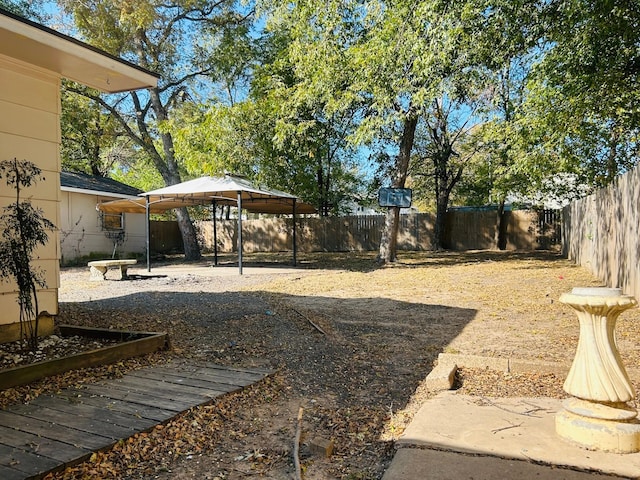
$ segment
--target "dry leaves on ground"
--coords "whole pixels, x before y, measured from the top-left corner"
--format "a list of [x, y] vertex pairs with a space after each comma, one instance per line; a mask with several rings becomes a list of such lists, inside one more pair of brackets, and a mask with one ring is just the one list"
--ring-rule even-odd
[[[393, 443], [427, 395], [420, 386], [441, 352], [570, 362], [579, 332], [574, 314], [556, 300], [573, 287], [599, 284], [584, 270], [551, 253], [471, 252], [401, 254], [401, 263], [391, 268], [377, 268], [372, 254], [300, 255], [300, 269], [282, 274], [219, 276], [210, 266], [194, 265], [188, 274], [137, 276], [135, 280], [86, 286], [86, 270], [62, 272], [61, 311], [65, 322], [91, 326], [168, 332], [175, 349], [159, 356], [166, 359], [171, 356], [226, 365], [271, 367], [278, 373], [268, 380], [185, 413], [161, 427], [119, 443], [110, 451], [94, 455], [93, 459], [49, 478], [87, 478], [94, 474], [112, 478], [205, 479], [241, 479], [253, 475], [269, 479], [288, 478], [293, 471], [292, 449], [298, 409], [303, 405], [303, 447], [300, 453], [306, 480], [337, 478], [368, 480], [380, 479], [393, 454]], [[562, 396], [560, 377], [533, 373], [519, 375], [461, 369], [462, 392], [486, 396]], [[638, 311], [621, 317], [618, 330], [624, 360], [636, 365], [640, 357]], [[310, 454], [307, 443], [316, 436], [334, 441], [334, 455], [329, 460]], [[44, 386], [13, 396], [25, 400]], [[71, 375], [67, 384], [81, 380]], [[65, 383], [54, 379], [56, 389]], [[95, 375], [109, 375], [100, 369]]]
[[535, 372], [523, 373], [511, 373], [479, 368], [461, 368], [456, 372], [455, 386], [460, 394], [488, 397], [545, 397], [562, 399], [568, 396], [562, 388], [564, 378], [552, 373], [539, 373]]

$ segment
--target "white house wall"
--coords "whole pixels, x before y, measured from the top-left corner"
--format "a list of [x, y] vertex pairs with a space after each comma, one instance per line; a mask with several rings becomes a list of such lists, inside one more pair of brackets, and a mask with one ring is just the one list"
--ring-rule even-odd
[[[113, 200], [113, 198], [75, 192], [61, 191], [61, 207], [60, 236], [62, 259], [63, 264], [69, 263], [78, 258], [88, 256], [110, 258], [113, 251], [113, 241], [107, 237], [102, 228], [100, 215], [96, 208], [96, 204], [103, 201]], [[125, 214], [124, 222], [125, 234], [125, 240], [123, 244], [117, 247], [117, 253], [126, 255], [133, 253], [145, 253], [145, 216], [141, 214]]]
[[[60, 86], [58, 77], [49, 73], [0, 55], [0, 160], [29, 160], [41, 168], [45, 179], [28, 189], [22, 191], [22, 198], [31, 200], [34, 206], [42, 208], [46, 217], [56, 225], [60, 224], [59, 212], [60, 130], [59, 124], [60, 106]], [[45, 310], [52, 314], [58, 314], [57, 291], [59, 284], [59, 241], [57, 232], [51, 232], [46, 246], [37, 250], [34, 265], [41, 268], [44, 274], [47, 286], [38, 292], [39, 311]], [[0, 282], [0, 325], [18, 322], [19, 314], [16, 286], [6, 278]], [[7, 186], [3, 178], [0, 182], [0, 208], [15, 201], [15, 190]]]

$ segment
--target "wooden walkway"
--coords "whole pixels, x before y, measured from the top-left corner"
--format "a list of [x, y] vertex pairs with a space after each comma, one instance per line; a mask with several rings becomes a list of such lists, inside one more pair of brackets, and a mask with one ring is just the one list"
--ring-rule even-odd
[[95, 451], [108, 448], [120, 440], [150, 429], [169, 420], [192, 407], [210, 402], [214, 398], [243, 388], [268, 376], [271, 372], [259, 369], [232, 368], [209, 364], [201, 365], [172, 363], [127, 373], [123, 378], [108, 380], [78, 388], [66, 389], [55, 395], [42, 395], [28, 404], [12, 406], [0, 413], [0, 480], [39, 478], [45, 474], [85, 460]]

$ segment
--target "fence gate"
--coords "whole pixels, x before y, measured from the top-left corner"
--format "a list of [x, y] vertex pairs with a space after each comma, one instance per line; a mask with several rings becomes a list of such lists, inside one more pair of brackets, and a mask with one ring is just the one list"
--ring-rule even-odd
[[560, 246], [562, 242], [561, 227], [561, 210], [551, 209], [539, 209], [538, 211], [536, 240], [540, 249], [549, 249], [553, 247]]

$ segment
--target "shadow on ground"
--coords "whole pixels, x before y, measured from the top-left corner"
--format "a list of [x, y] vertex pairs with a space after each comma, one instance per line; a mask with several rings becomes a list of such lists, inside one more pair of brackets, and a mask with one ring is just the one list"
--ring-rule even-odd
[[[310, 269], [343, 270], [366, 273], [382, 268], [397, 268], [426, 266], [441, 267], [472, 264], [484, 262], [494, 262], [519, 260], [556, 261], [563, 258], [559, 252], [551, 250], [547, 251], [513, 251], [484, 250], [463, 252], [451, 251], [430, 252], [418, 251], [398, 251], [398, 261], [385, 267], [377, 261], [377, 252], [334, 252], [330, 253], [322, 252], [298, 253], [295, 268]], [[277, 252], [275, 253], [244, 253], [243, 258], [243, 267], [294, 268], [291, 252]], [[183, 256], [166, 256], [159, 260], [152, 263], [153, 267], [190, 264], [214, 266], [214, 258], [212, 254], [205, 254], [200, 260], [192, 262], [185, 262]], [[217, 266], [238, 267], [237, 255], [225, 253], [219, 254]]]
[[[373, 475], [381, 474], [392, 456], [392, 444], [380, 440], [383, 429], [393, 413], [405, 406], [418, 386], [432, 368], [438, 354], [476, 315], [476, 310], [437, 305], [405, 302], [382, 298], [343, 298], [313, 297], [255, 292], [193, 293], [151, 291], [95, 301], [60, 304], [61, 322], [96, 327], [168, 332], [175, 351], [170, 354], [227, 365], [272, 367], [277, 369], [283, 377], [285, 386], [280, 401], [285, 403], [294, 400], [308, 405], [308, 429], [327, 438], [336, 438], [337, 468], [347, 471], [366, 471]], [[290, 443], [289, 425], [283, 425], [282, 443]], [[277, 433], [269, 441], [279, 441]]]

